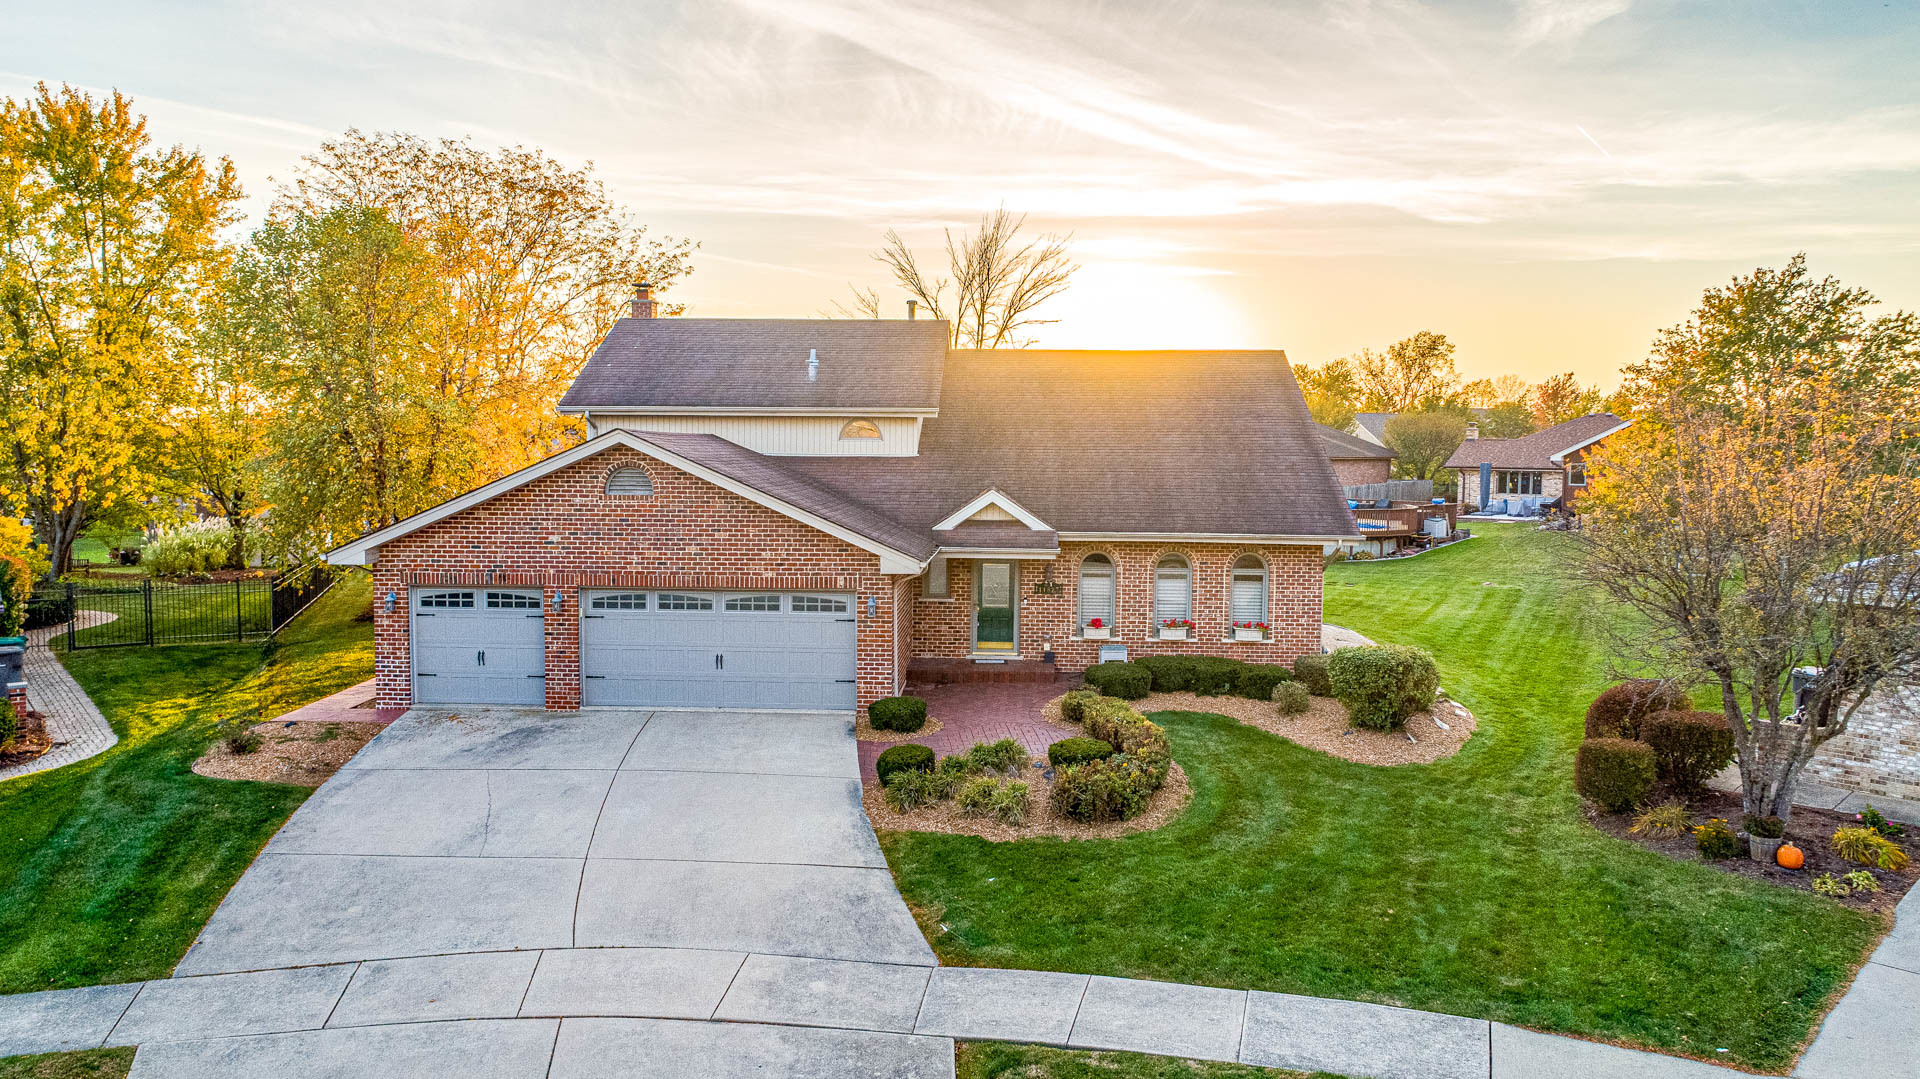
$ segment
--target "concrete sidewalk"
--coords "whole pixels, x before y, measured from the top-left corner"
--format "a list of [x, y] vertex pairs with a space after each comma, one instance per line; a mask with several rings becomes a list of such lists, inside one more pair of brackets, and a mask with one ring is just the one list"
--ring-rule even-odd
[[1801, 1079], [1909, 1079], [1920, 1074], [1920, 979], [1920, 890], [1909, 891], [1895, 910], [1895, 927], [1858, 974], [1849, 990], [1827, 1018], [1793, 1074]]

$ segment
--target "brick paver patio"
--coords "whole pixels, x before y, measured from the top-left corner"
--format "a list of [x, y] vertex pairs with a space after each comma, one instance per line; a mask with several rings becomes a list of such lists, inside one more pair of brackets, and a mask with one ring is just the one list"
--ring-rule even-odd
[[[937, 732], [906, 740], [931, 747], [940, 756], [969, 750], [976, 742], [993, 742], [1007, 737], [1019, 741], [1032, 754], [1043, 759], [1049, 744], [1074, 735], [1069, 730], [1046, 723], [1041, 717], [1041, 706], [1077, 685], [1078, 679], [1063, 676], [1058, 682], [1017, 684], [969, 683], [909, 686], [907, 693], [927, 700], [930, 717], [938, 718], [944, 726]], [[863, 779], [876, 780], [874, 762], [892, 743], [860, 742], [859, 751]]]

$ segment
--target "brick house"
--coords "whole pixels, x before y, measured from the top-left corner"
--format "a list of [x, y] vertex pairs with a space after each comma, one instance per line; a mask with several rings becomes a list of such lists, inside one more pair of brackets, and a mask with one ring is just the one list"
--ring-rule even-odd
[[1586, 454], [1605, 438], [1631, 425], [1631, 421], [1606, 412], [1573, 419], [1516, 439], [1480, 439], [1474, 426], [1444, 467], [1457, 473], [1459, 503], [1484, 509], [1492, 500], [1529, 511], [1545, 504], [1570, 504], [1587, 487]]
[[1314, 428], [1338, 480], [1344, 487], [1387, 482], [1392, 478], [1392, 465], [1396, 454], [1382, 444], [1315, 422]]
[[[588, 706], [852, 709], [901, 691], [909, 674], [982, 666], [1035, 673], [1084, 669], [1109, 645], [1138, 654], [1207, 653], [1278, 663], [1320, 649], [1321, 544], [1357, 533], [1282, 352], [950, 351], [943, 321], [659, 319], [645, 290], [588, 361], [559, 408], [586, 421], [586, 442], [329, 553], [331, 563], [369, 566], [374, 580], [379, 705], [513, 703], [565, 710]], [[1270, 631], [1246, 641], [1233, 622], [1267, 622]]]

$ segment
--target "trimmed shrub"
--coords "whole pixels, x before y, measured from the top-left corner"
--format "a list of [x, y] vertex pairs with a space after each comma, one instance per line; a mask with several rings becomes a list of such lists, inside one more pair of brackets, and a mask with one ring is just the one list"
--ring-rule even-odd
[[1141, 746], [1154, 741], [1165, 742], [1164, 731], [1122, 702], [1106, 700], [1088, 706], [1086, 727], [1090, 737], [1109, 743], [1120, 753], [1135, 753]]
[[1242, 667], [1234, 687], [1235, 696], [1258, 701], [1270, 701], [1274, 699], [1274, 692], [1277, 687], [1292, 681], [1292, 673], [1286, 666], [1277, 664], [1259, 664], [1245, 663]]
[[1235, 693], [1241, 676], [1249, 665], [1241, 661], [1225, 657], [1207, 656], [1180, 657], [1187, 661], [1189, 691], [1204, 696], [1230, 695]]
[[879, 781], [885, 787], [897, 773], [908, 771], [930, 772], [935, 766], [935, 752], [928, 746], [909, 743], [890, 747], [881, 753], [874, 764]]
[[1030, 758], [1024, 746], [1015, 739], [1005, 738], [992, 743], [976, 743], [966, 756], [981, 770], [1007, 774], [1014, 773], [1026, 766]]
[[1631, 739], [1639, 737], [1641, 724], [1647, 716], [1660, 712], [1688, 709], [1689, 702], [1684, 693], [1669, 684], [1654, 680], [1632, 680], [1605, 690], [1592, 702], [1586, 714], [1585, 733], [1587, 738], [1622, 738]]
[[1063, 698], [1061, 708], [1062, 718], [1069, 722], [1076, 724], [1084, 723], [1084, 707], [1088, 702], [1099, 699], [1100, 695], [1097, 691], [1085, 689], [1069, 691]]
[[899, 696], [877, 699], [869, 705], [869, 723], [876, 730], [910, 733], [918, 731], [924, 727], [927, 717], [927, 705], [924, 699], [912, 696]]
[[1143, 811], [1152, 794], [1164, 781], [1164, 775], [1157, 781], [1148, 763], [1123, 755], [1065, 768], [1057, 774], [1050, 792], [1050, 803], [1055, 813], [1069, 819], [1089, 822], [1128, 819]]
[[1150, 686], [1153, 692], [1184, 692], [1190, 689], [1190, 670], [1186, 656], [1176, 655], [1145, 656], [1133, 662], [1149, 673], [1151, 679]]
[[1114, 746], [1103, 740], [1087, 737], [1073, 737], [1053, 743], [1048, 747], [1048, 759], [1050, 764], [1056, 768], [1107, 758], [1115, 753]]
[[1151, 689], [1152, 680], [1148, 670], [1136, 663], [1124, 662], [1110, 662], [1091, 665], [1085, 672], [1085, 681], [1104, 696], [1127, 700], [1137, 700], [1145, 697]]
[[1397, 645], [1340, 648], [1329, 658], [1328, 673], [1334, 695], [1347, 705], [1353, 724], [1369, 729], [1388, 730], [1401, 726], [1408, 717], [1432, 705], [1440, 681], [1433, 657], [1423, 649]]
[[970, 815], [986, 815], [991, 809], [995, 797], [1001, 787], [1001, 782], [991, 777], [982, 776], [968, 781], [960, 787], [954, 798], [962, 811]]
[[1011, 780], [997, 787], [989, 809], [992, 815], [1002, 823], [1015, 826], [1025, 823], [1028, 813], [1029, 786], [1025, 781]]
[[1659, 778], [1683, 793], [1697, 793], [1705, 789], [1706, 781], [1732, 761], [1736, 754], [1733, 733], [1720, 713], [1692, 710], [1659, 712], [1647, 716], [1640, 722], [1640, 738], [1655, 750]]
[[1655, 785], [1658, 773], [1656, 757], [1652, 748], [1644, 743], [1625, 739], [1602, 738], [1585, 740], [1578, 750], [1575, 769], [1575, 786], [1580, 793], [1612, 812], [1625, 812], [1642, 804]]
[[1704, 857], [1717, 860], [1734, 857], [1739, 851], [1738, 841], [1732, 828], [1724, 819], [1714, 818], [1694, 828], [1697, 849]]
[[1295, 659], [1292, 669], [1295, 679], [1304, 684], [1312, 696], [1332, 697], [1332, 687], [1328, 671], [1329, 657], [1322, 654], [1303, 654]]
[[1273, 699], [1282, 715], [1297, 715], [1305, 713], [1309, 709], [1311, 697], [1307, 688], [1302, 682], [1290, 681], [1279, 684], [1273, 689]]

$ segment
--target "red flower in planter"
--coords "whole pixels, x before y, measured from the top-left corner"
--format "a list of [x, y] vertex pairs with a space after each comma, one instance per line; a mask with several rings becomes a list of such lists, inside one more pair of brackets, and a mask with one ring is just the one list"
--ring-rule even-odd
[[1190, 619], [1177, 618], [1162, 620], [1161, 625], [1166, 628], [1190, 628], [1193, 624]]
[[1103, 619], [1099, 617], [1094, 617], [1086, 624], [1090, 628], [1097, 629], [1104, 628], [1104, 623]]

